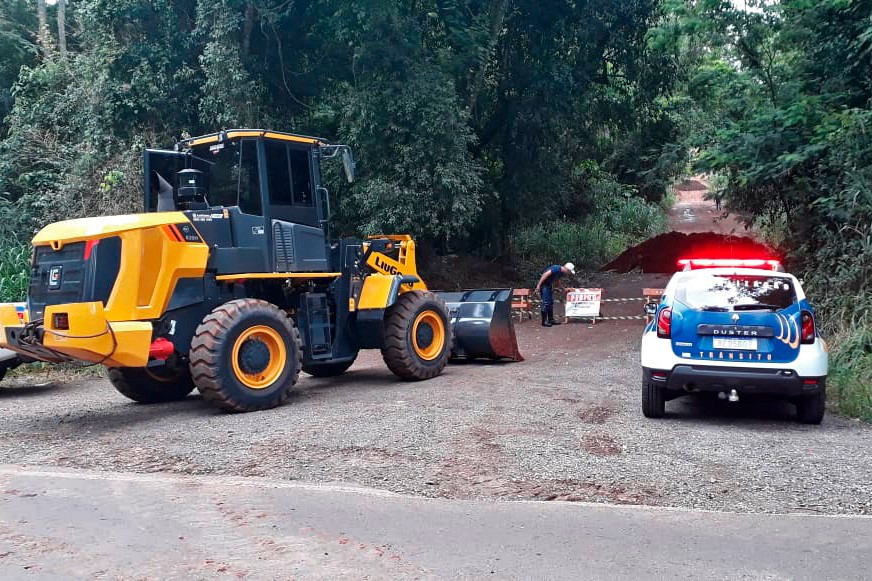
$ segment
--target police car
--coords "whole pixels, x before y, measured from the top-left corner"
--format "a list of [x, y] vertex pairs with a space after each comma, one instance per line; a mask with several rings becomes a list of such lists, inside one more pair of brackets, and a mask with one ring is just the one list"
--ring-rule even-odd
[[813, 310], [796, 278], [784, 271], [776, 260], [686, 259], [678, 263], [684, 269], [672, 276], [659, 305], [648, 305], [646, 311], [654, 318], [647, 326], [642, 340], [641, 361], [643, 370], [642, 409], [646, 417], [659, 418], [665, 415], [665, 402], [687, 394], [702, 392], [716, 393], [721, 399], [736, 402], [744, 395], [759, 394], [779, 396], [795, 404], [799, 422], [819, 424], [824, 416], [828, 365], [827, 345], [818, 331]]

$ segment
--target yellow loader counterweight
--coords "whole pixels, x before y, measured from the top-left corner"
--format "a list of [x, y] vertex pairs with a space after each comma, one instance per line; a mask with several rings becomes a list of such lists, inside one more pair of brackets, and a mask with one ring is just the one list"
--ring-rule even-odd
[[270, 131], [245, 129], [222, 132], [179, 142], [173, 150], [146, 150], [144, 160], [144, 214], [88, 218], [50, 224], [33, 239], [34, 252], [25, 323], [13, 305], [0, 305], [0, 345], [16, 351], [23, 360], [105, 364], [112, 384], [126, 397], [145, 403], [182, 399], [196, 387], [208, 401], [229, 412], [271, 408], [286, 401], [301, 370], [318, 377], [339, 375], [350, 367], [361, 349], [380, 349], [387, 366], [400, 377], [411, 380], [429, 379], [441, 373], [452, 353], [453, 327], [450, 312], [437, 294], [429, 291], [417, 271], [414, 240], [409, 235], [330, 240], [330, 196], [321, 183], [321, 161], [341, 158], [350, 182], [355, 165], [348, 146], [330, 144], [321, 139]]

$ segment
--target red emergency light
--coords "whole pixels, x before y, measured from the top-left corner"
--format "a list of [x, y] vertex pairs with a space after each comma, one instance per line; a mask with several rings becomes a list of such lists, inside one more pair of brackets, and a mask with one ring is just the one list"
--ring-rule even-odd
[[771, 259], [746, 259], [724, 258], [687, 258], [689, 259], [679, 259], [678, 264], [685, 271], [689, 270], [709, 268], [746, 268], [782, 271], [782, 267], [779, 260]]

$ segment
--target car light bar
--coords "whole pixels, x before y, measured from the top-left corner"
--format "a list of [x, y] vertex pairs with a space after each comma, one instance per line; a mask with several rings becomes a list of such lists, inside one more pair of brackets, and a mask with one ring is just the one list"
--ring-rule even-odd
[[691, 259], [680, 259], [677, 264], [685, 270], [691, 270], [705, 268], [721, 268], [726, 267], [749, 268], [766, 269], [776, 271], [781, 271], [782, 267], [779, 260], [769, 259], [740, 259], [726, 258], [722, 259], [706, 258], [693, 258]]

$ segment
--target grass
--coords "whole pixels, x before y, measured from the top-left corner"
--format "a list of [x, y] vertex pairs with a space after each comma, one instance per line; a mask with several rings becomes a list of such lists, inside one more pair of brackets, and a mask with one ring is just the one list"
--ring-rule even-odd
[[628, 248], [667, 230], [666, 205], [651, 204], [635, 196], [622, 196], [606, 200], [581, 222], [562, 221], [537, 224], [518, 230], [512, 237], [513, 252], [521, 259], [541, 264], [573, 261], [580, 269], [590, 271], [596, 270]]
[[835, 401], [837, 409], [841, 414], [862, 419], [867, 422], [872, 422], [872, 328], [868, 325], [860, 324], [833, 337], [828, 381], [831, 395]]
[[29, 282], [29, 268], [31, 256], [31, 248], [14, 240], [4, 240], [0, 245], [0, 302], [15, 302], [25, 300]]

